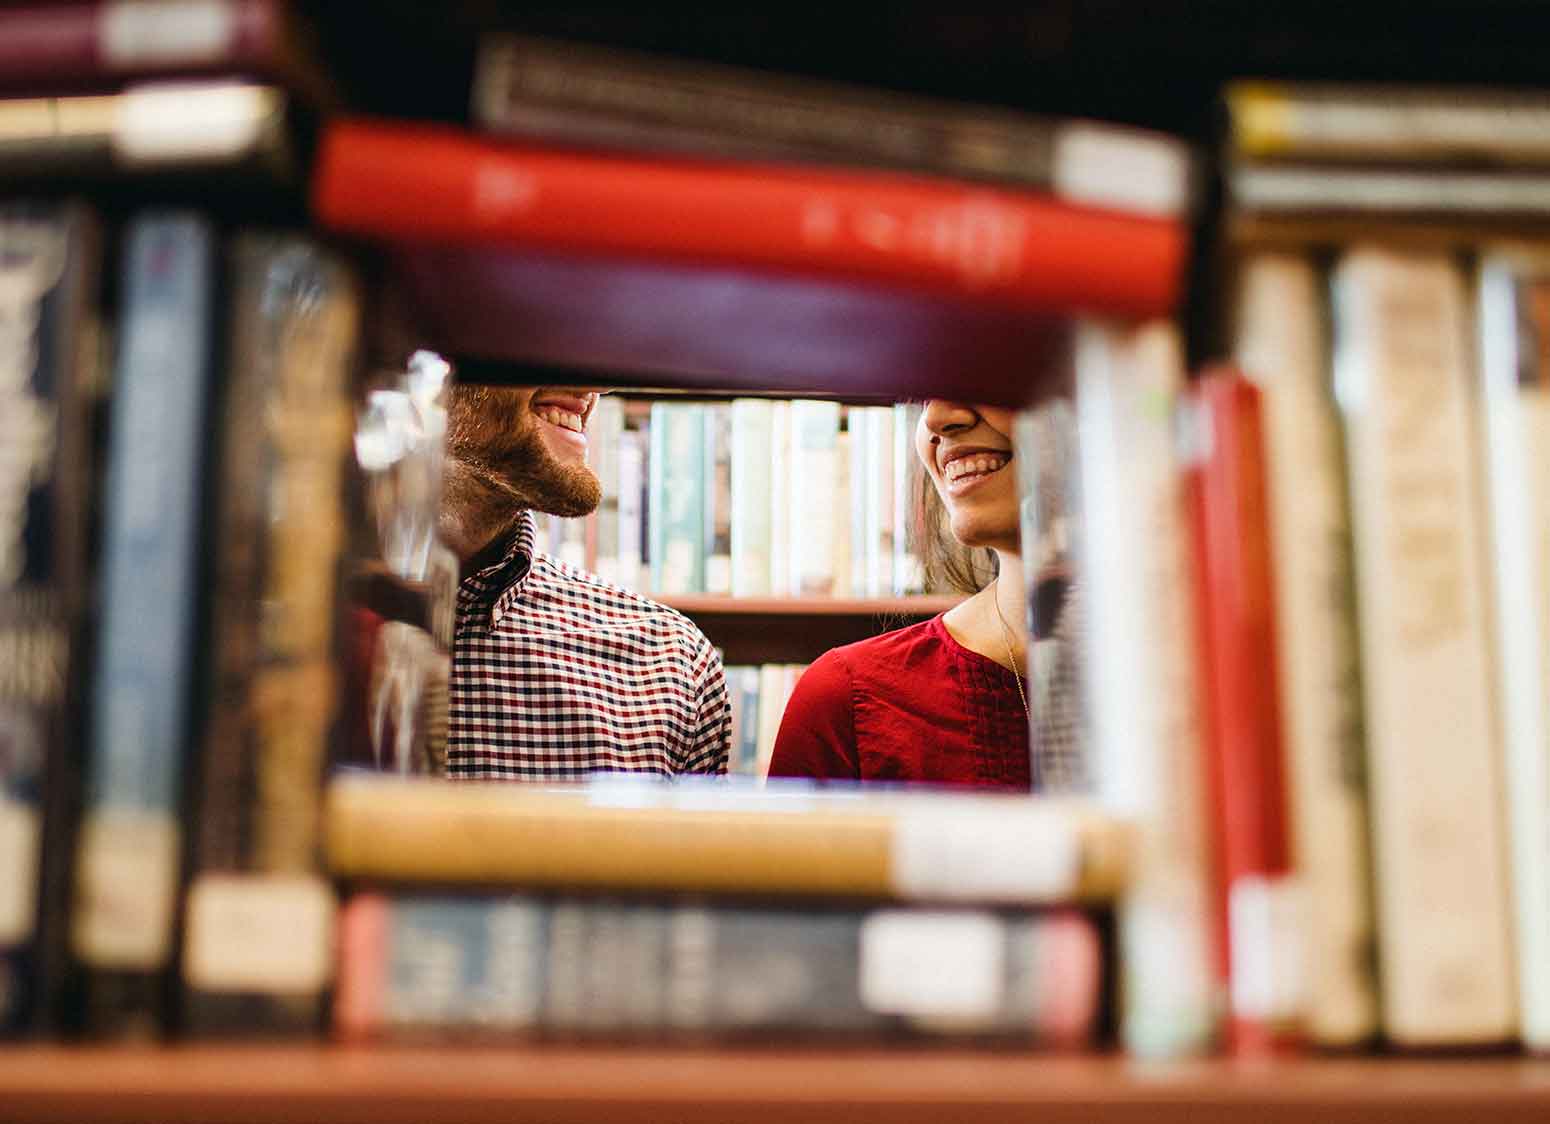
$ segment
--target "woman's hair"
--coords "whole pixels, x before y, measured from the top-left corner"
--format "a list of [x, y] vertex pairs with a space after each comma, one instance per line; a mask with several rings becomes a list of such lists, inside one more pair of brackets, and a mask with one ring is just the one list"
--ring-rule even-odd
[[972, 595], [988, 585], [998, 574], [998, 556], [988, 548], [970, 548], [959, 542], [951, 533], [947, 509], [924, 465], [920, 465], [915, 476], [911, 505], [916, 517], [909, 521], [909, 545], [921, 560], [926, 592], [955, 591]]

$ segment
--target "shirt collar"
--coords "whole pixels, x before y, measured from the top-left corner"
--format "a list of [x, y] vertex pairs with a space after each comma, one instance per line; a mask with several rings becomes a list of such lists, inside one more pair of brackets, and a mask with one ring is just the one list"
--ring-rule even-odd
[[489, 614], [491, 625], [498, 622], [503, 607], [515, 599], [532, 568], [535, 533], [535, 522], [531, 512], [525, 509], [520, 511], [515, 525], [500, 556], [494, 561], [461, 580], [458, 594], [459, 606], [463, 613]]

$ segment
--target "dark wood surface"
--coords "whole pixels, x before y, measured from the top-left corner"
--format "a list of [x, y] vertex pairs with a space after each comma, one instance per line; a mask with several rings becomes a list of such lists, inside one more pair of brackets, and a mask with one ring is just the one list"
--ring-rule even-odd
[[726, 664], [809, 663], [826, 650], [924, 620], [954, 606], [960, 598], [952, 596], [864, 599], [815, 597], [769, 598], [739, 598], [711, 595], [660, 595], [655, 598], [688, 615], [723, 653]]
[[1550, 1062], [1516, 1059], [1314, 1059], [1255, 1064], [1215, 1061], [1167, 1065], [1088, 1057], [1047, 1058], [1008, 1052], [913, 1050], [806, 1051], [783, 1049], [714, 1050], [607, 1047], [355, 1048], [300, 1045], [276, 1047], [192, 1047], [165, 1049], [22, 1047], [0, 1050], [0, 1120], [89, 1124], [292, 1122], [387, 1124], [670, 1121], [676, 1124], [811, 1124], [1037, 1122], [1041, 1124], [1175, 1124], [1416, 1121], [1509, 1124], [1550, 1121]]

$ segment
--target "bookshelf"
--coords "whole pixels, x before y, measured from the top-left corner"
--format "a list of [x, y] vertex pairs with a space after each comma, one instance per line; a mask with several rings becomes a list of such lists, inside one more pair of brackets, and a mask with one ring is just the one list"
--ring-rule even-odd
[[662, 595], [655, 598], [689, 616], [724, 654], [726, 663], [807, 663], [831, 648], [858, 641], [887, 630], [920, 622], [945, 611], [960, 601], [956, 596], [922, 596], [888, 599], [819, 598], [740, 598], [712, 595]]
[[1418, 1124], [1539, 1122], [1550, 1115], [1550, 1061], [1515, 1059], [1318, 1059], [1259, 1064], [1212, 1061], [1162, 1067], [1108, 1057], [1035, 1057], [1008, 1051], [750, 1048], [719, 1049], [544, 1046], [498, 1048], [221, 1046], [182, 1049], [24, 1048], [0, 1053], [0, 1119], [52, 1124], [250, 1124], [255, 1121], [303, 1120], [317, 1124], [474, 1124], [532, 1119], [558, 1124], [671, 1121], [675, 1124], [772, 1124], [777, 1121], [912, 1124], [975, 1124], [1035, 1120], [1045, 1124], [1212, 1124], [1253, 1119], [1258, 1124], [1357, 1124], [1397, 1117]]

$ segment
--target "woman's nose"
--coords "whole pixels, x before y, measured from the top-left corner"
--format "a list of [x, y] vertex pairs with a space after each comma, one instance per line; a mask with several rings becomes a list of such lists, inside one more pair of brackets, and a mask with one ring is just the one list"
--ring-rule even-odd
[[946, 400], [933, 399], [926, 401], [922, 415], [922, 421], [928, 431], [934, 435], [940, 436], [961, 429], [973, 428], [977, 420], [977, 414], [971, 406]]

